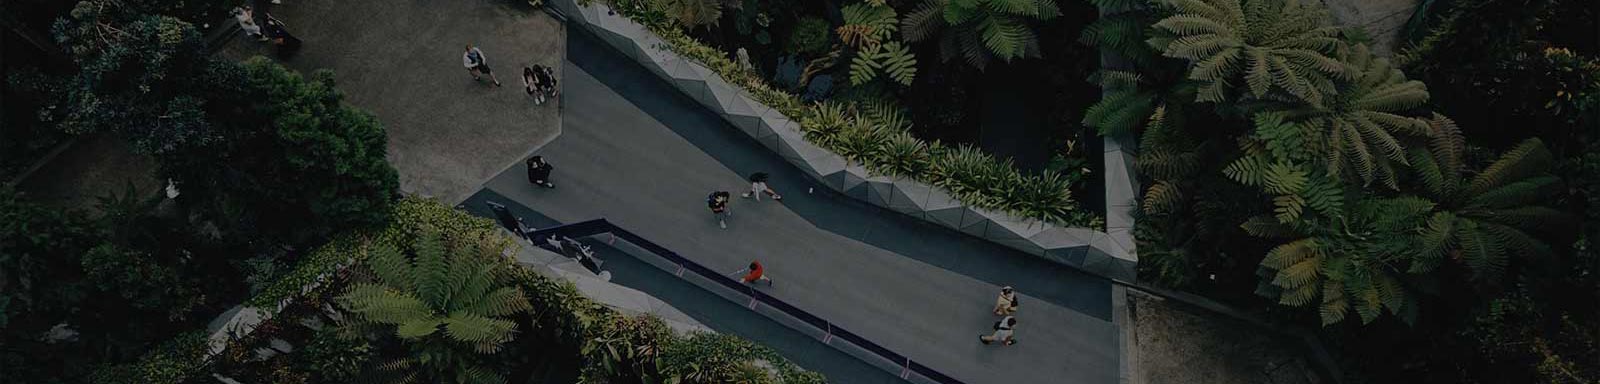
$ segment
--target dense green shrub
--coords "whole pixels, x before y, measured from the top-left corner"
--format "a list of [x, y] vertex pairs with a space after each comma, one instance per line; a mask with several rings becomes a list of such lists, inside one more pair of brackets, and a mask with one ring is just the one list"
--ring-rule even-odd
[[190, 91], [206, 86], [210, 78], [204, 75], [208, 62], [200, 32], [187, 22], [173, 17], [141, 12], [139, 8], [111, 0], [90, 0], [77, 3], [69, 17], [59, 20], [52, 29], [55, 38], [68, 52], [79, 69], [72, 77], [64, 79], [49, 87], [55, 94], [40, 113], [59, 123], [60, 129], [73, 134], [108, 131], [126, 133], [138, 148], [149, 153], [165, 153], [187, 143], [202, 143], [213, 139], [219, 133], [205, 119], [203, 108], [206, 100]]
[[785, 52], [806, 56], [814, 55], [822, 53], [829, 48], [831, 37], [830, 26], [826, 20], [810, 17], [804, 17], [799, 20], [789, 36], [789, 42]]
[[330, 71], [317, 71], [308, 79], [260, 56], [241, 64], [217, 63], [215, 73], [229, 81], [215, 85], [205, 95], [211, 104], [210, 123], [231, 128], [221, 138], [202, 145], [188, 145], [159, 157], [162, 173], [175, 181], [182, 192], [178, 199], [209, 215], [222, 226], [226, 235], [300, 245], [342, 229], [382, 224], [398, 188], [397, 174], [385, 158], [387, 142], [385, 131], [372, 115], [342, 103]]
[[206, 363], [209, 346], [205, 331], [195, 331], [178, 336], [164, 343], [140, 358], [137, 362], [100, 368], [92, 374], [90, 382], [110, 384], [184, 384], [200, 378]]

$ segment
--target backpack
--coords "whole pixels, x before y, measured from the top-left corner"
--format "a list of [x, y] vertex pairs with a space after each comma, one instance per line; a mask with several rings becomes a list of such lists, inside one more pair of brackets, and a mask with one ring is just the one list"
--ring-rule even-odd
[[716, 197], [722, 196], [726, 196], [726, 192], [712, 192], [708, 197], [707, 204], [708, 202], [708, 207], [717, 208], [719, 204]]

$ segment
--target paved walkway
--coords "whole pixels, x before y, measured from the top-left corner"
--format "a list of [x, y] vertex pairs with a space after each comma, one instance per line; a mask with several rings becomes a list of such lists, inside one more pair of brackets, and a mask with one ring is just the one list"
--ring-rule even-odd
[[[537, 152], [554, 162], [556, 190], [530, 188], [520, 167], [511, 167], [490, 181], [482, 194], [498, 194], [562, 223], [602, 217], [708, 266], [734, 272], [753, 258], [762, 260], [777, 283], [768, 293], [968, 383], [1110, 383], [1118, 380], [1118, 355], [1110, 314], [1110, 285], [1101, 279], [829, 193], [819, 185], [815, 195], [804, 192], [810, 182], [790, 166], [701, 107], [584, 34], [572, 30], [564, 81], [563, 134]], [[772, 185], [787, 196], [783, 203], [735, 199], [728, 230], [718, 229], [703, 202], [710, 189], [738, 192], [747, 186], [742, 176], [756, 170], [773, 173]], [[975, 338], [995, 321], [989, 310], [999, 285], [1014, 285], [1024, 294], [1018, 345], [1004, 348], [980, 345]]]
[[[520, 72], [524, 65], [540, 64], [556, 67], [559, 77], [566, 29], [560, 22], [519, 2], [500, 0], [289, 0], [269, 11], [305, 42], [301, 51], [283, 63], [304, 74], [323, 68], [335, 69], [335, 79], [348, 102], [376, 115], [388, 130], [388, 159], [398, 169], [402, 191], [434, 197], [453, 203], [463, 200], [489, 178], [560, 133], [559, 101], [536, 107], [521, 89]], [[504, 86], [497, 88], [485, 82], [475, 82], [460, 64], [464, 44], [473, 43], [483, 50]], [[270, 54], [268, 46], [236, 34], [219, 53], [237, 59]]]

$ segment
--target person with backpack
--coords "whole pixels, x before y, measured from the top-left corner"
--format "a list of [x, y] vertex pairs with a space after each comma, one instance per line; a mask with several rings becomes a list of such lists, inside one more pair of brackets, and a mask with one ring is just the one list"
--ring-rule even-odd
[[1012, 287], [1006, 286], [1002, 288], [996, 301], [993, 313], [998, 316], [1008, 316], [1014, 314], [1018, 308], [1019, 304], [1017, 296]]
[[758, 202], [760, 199], [760, 194], [765, 193], [773, 198], [774, 201], [781, 201], [783, 197], [769, 188], [766, 182], [769, 178], [769, 174], [762, 172], [757, 172], [750, 175], [748, 179], [751, 183], [751, 191], [742, 194], [742, 197], [747, 198], [754, 197]]
[[739, 278], [741, 283], [752, 284], [759, 281], [763, 281], [767, 283], [769, 287], [772, 286], [772, 279], [764, 274], [764, 266], [757, 261], [753, 260], [747, 268], [735, 272], [732, 274], [746, 273], [743, 277]]
[[547, 188], [554, 188], [555, 186], [549, 179], [554, 167], [543, 160], [542, 156], [534, 156], [525, 161], [527, 175], [529, 182], [533, 184]]
[[725, 191], [714, 191], [708, 198], [708, 206], [719, 223], [719, 227], [723, 229], [727, 229], [726, 222], [726, 218], [731, 216], [727, 204], [730, 194]]
[[1014, 345], [1016, 341], [1013, 335], [1015, 325], [1018, 323], [1014, 316], [1006, 316], [998, 321], [993, 326], [994, 331], [991, 335], [979, 335], [980, 342], [987, 345], [997, 341], [1001, 342], [1003, 346]]

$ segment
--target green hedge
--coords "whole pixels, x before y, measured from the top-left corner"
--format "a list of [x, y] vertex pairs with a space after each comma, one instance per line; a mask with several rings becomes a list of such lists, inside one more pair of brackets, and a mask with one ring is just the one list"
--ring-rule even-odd
[[[1077, 181], [1075, 176], [1049, 171], [1035, 175], [1021, 173], [1008, 161], [1000, 161], [969, 146], [949, 147], [936, 142], [928, 143], [911, 136], [897, 105], [878, 105], [821, 103], [807, 105], [794, 95], [773, 87], [756, 71], [740, 67], [723, 52], [699, 42], [685, 33], [652, 0], [606, 0], [607, 4], [620, 14], [642, 25], [665, 41], [667, 48], [716, 72], [728, 83], [742, 87], [757, 101], [780, 112], [802, 126], [809, 141], [865, 167], [875, 174], [904, 177], [945, 188], [956, 198], [970, 206], [1009, 213], [1018, 217], [1041, 220], [1063, 226], [1103, 229], [1103, 218], [1081, 208], [1071, 196], [1070, 187]], [[592, 1], [578, 0], [583, 5]]]

